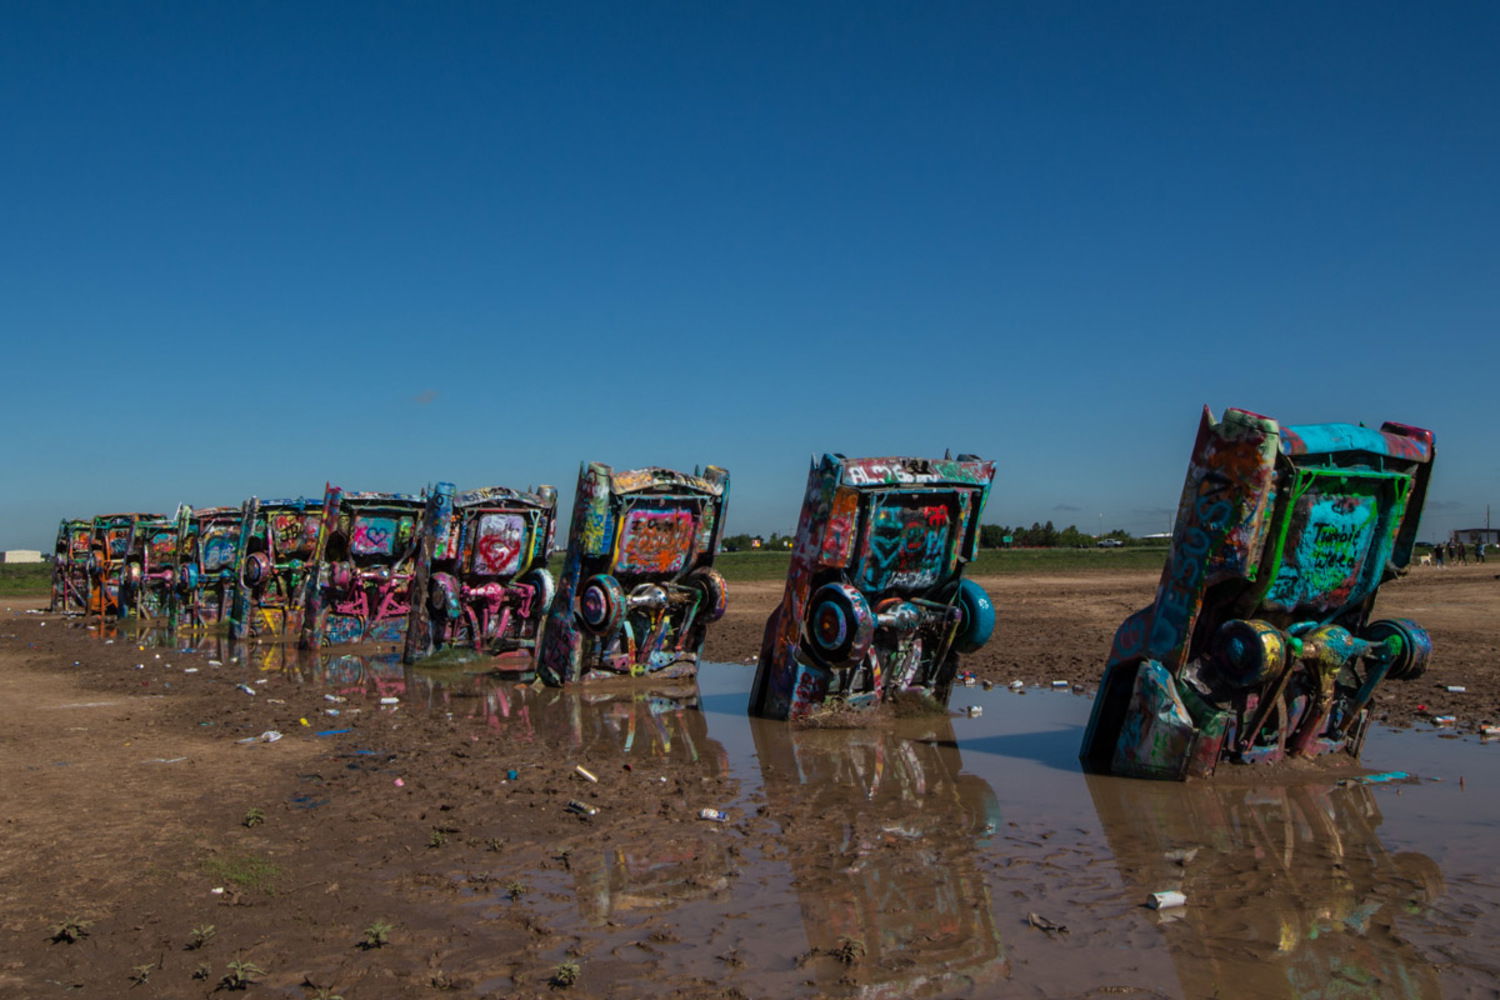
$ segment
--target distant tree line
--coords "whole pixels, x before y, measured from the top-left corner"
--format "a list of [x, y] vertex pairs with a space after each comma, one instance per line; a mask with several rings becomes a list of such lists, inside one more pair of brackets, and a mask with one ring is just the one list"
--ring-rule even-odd
[[1058, 530], [1050, 520], [1044, 524], [1034, 522], [1029, 528], [1024, 526], [980, 525], [980, 544], [982, 548], [1021, 547], [1089, 547], [1096, 545], [1100, 538], [1116, 539], [1125, 545], [1139, 542], [1122, 529], [1115, 529], [1102, 536], [1084, 532], [1074, 525]]

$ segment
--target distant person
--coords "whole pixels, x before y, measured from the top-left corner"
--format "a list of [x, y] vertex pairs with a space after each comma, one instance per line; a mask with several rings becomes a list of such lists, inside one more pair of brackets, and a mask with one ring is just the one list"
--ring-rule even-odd
[[1432, 552], [1436, 566], [1442, 568], [1445, 564], [1445, 546], [1441, 542], [1433, 546]]
[[1467, 546], [1461, 540], [1457, 542], [1457, 559], [1459, 564], [1467, 565]]
[[1475, 550], [1475, 554], [1476, 562], [1480, 564], [1485, 563], [1485, 544], [1482, 540], [1476, 543]]

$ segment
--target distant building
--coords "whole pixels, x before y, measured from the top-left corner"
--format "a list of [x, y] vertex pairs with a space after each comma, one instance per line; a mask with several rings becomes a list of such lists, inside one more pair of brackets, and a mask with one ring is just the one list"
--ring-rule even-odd
[[0, 563], [11, 564], [39, 563], [43, 562], [42, 553], [37, 550], [5, 550], [0, 552]]
[[1500, 529], [1492, 528], [1472, 528], [1470, 529], [1460, 529], [1453, 531], [1450, 540], [1455, 543], [1460, 543], [1470, 546], [1481, 543], [1487, 546], [1495, 545], [1500, 547]]

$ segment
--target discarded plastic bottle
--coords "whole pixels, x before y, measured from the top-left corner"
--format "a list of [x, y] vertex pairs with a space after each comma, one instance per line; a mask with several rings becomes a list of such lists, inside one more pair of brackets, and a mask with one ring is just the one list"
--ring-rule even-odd
[[727, 822], [729, 818], [728, 814], [720, 810], [709, 808], [702, 808], [699, 813], [699, 818], [703, 820], [718, 822]]

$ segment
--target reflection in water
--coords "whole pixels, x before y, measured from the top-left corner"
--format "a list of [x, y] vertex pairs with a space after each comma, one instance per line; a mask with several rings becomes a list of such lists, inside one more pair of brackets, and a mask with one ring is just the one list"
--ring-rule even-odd
[[1126, 881], [1142, 898], [1153, 892], [1177, 888], [1187, 895], [1187, 906], [1158, 915], [1186, 996], [1237, 995], [1264, 997], [1440, 996], [1435, 969], [1395, 932], [1399, 917], [1422, 911], [1442, 893], [1443, 883], [1437, 863], [1418, 853], [1387, 854], [1376, 832], [1382, 816], [1368, 786], [1291, 785], [1249, 787], [1202, 783], [1172, 785], [1103, 776], [1086, 777], [1103, 828]]
[[1009, 975], [985, 880], [973, 862], [973, 848], [994, 834], [1000, 813], [993, 791], [982, 778], [962, 772], [951, 723], [946, 717], [914, 720], [901, 732], [878, 728], [851, 730], [796, 729], [783, 723], [755, 719], [751, 723], [771, 815], [781, 825], [811, 950], [807, 963], [824, 988], [847, 987], [861, 997], [907, 997], [995, 983]]

